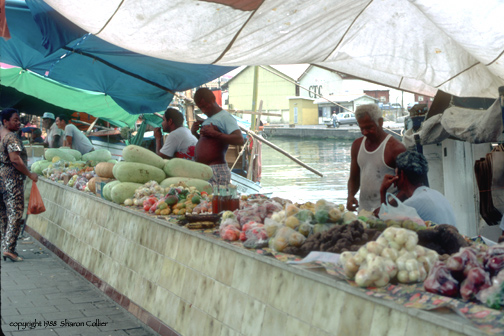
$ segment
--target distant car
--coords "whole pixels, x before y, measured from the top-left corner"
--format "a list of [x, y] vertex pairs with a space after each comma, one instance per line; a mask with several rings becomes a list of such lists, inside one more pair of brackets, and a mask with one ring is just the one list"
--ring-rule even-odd
[[396, 103], [392, 104], [391, 103], [391, 108], [394, 109], [401, 109], [402, 106], [400, 105], [402, 104]]
[[354, 113], [346, 112], [344, 113], [339, 113], [337, 116], [336, 127], [338, 127], [341, 125], [348, 125], [352, 126], [353, 124], [357, 124], [357, 122]]
[[384, 103], [383, 105], [382, 103], [381, 109], [384, 110], [390, 110], [392, 108], [390, 104], [388, 103]]

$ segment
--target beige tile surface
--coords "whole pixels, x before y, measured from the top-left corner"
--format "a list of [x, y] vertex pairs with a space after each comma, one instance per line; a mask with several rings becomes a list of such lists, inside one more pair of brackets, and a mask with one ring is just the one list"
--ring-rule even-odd
[[383, 306], [377, 305], [375, 307], [370, 329], [375, 336], [401, 336], [406, 335], [406, 331], [408, 323], [408, 315], [404, 314]]
[[168, 257], [172, 259], [175, 259], [177, 253], [179, 241], [182, 235], [180, 232], [174, 230], [168, 229], [167, 230], [168, 233], [166, 237], [166, 241], [164, 244], [163, 254]]
[[214, 279], [206, 276], [202, 274], [201, 277], [201, 281], [197, 289], [196, 294], [194, 300], [194, 305], [203, 311], [208, 312], [210, 308], [213, 304], [211, 300], [212, 298], [215, 281]]
[[337, 335], [346, 335], [350, 336], [355, 335], [368, 335], [370, 332], [371, 321], [374, 313], [375, 304], [370, 304], [369, 301], [363, 299], [355, 296], [347, 295], [348, 298], [341, 310], [341, 314], [339, 317], [340, 322], [337, 331]]
[[180, 297], [189, 303], [193, 304], [195, 300], [196, 293], [203, 280], [204, 276], [200, 273], [190, 268], [186, 268], [182, 284], [182, 289], [180, 293]]
[[260, 284], [255, 285], [251, 285], [249, 291], [249, 295], [256, 298], [260, 301], [264, 303], [268, 302], [270, 293], [270, 289], [272, 285], [273, 280], [271, 278], [271, 272], [272, 266], [262, 262], [255, 262], [253, 272], [254, 278], [259, 279], [263, 279]]
[[317, 303], [316, 301], [319, 287], [315, 281], [301, 276], [294, 276], [292, 287], [291, 285], [292, 291], [289, 296], [286, 312], [295, 317], [307, 323], [311, 323], [314, 308]]
[[285, 334], [290, 336], [295, 335], [300, 335], [309, 336], [311, 327], [309, 324], [299, 320], [296, 318], [289, 316], [287, 318], [287, 322], [285, 326]]
[[202, 273], [203, 273], [208, 276], [214, 278], [216, 278], [217, 269], [218, 269], [220, 263], [219, 256], [220, 258], [220, 254], [217, 252], [222, 248], [214, 244], [213, 244], [208, 247], [205, 255], [204, 256], [202, 268]]
[[266, 307], [263, 322], [261, 328], [261, 336], [290, 336], [286, 332], [286, 326], [288, 319], [288, 315], [268, 305]]
[[347, 296], [344, 292], [336, 291], [331, 287], [321, 284], [316, 285], [317, 296], [316, 303], [313, 308], [312, 319], [312, 325], [327, 332], [335, 334], [334, 331], [339, 329], [341, 316], [344, 310], [347, 309], [346, 305], [353, 297]]
[[157, 285], [156, 290], [153, 302], [153, 308], [151, 313], [165, 323], [170, 326], [174, 326], [176, 315], [178, 308], [180, 298], [175, 295], [169, 291]]
[[222, 283], [215, 281], [213, 290], [211, 302], [213, 303], [209, 308], [208, 312], [212, 317], [216, 318], [220, 321], [224, 321], [224, 316], [229, 313], [227, 304], [228, 302], [228, 297], [230, 288]]
[[270, 277], [268, 278], [271, 283], [270, 292], [268, 298], [268, 303], [272, 306], [282, 311], [286, 312], [289, 306], [292, 296], [297, 294], [293, 292], [295, 283], [294, 282], [295, 275], [282, 269], [278, 268], [271, 267]]
[[251, 276], [253, 270], [257, 261], [247, 256], [237, 254], [232, 280], [231, 287], [241, 291], [245, 293], [248, 293], [252, 285], [255, 286], [261, 284], [263, 279], [256, 278], [255, 276]]
[[245, 335], [253, 336], [257, 336], [261, 335], [261, 328], [263, 321], [266, 308], [265, 304], [247, 295], [244, 300], [244, 305], [245, 309], [241, 326], [241, 332]]
[[235, 289], [230, 288], [228, 294], [226, 307], [227, 311], [222, 321], [225, 324], [236, 330], [241, 330], [241, 326], [244, 314], [245, 309], [248, 302], [247, 298], [245, 294]]
[[174, 325], [175, 330], [176, 330], [182, 335], [188, 335], [187, 330], [188, 332], [188, 328], [191, 321], [192, 313], [192, 309], [190, 304], [182, 300], [180, 300], [178, 307], [178, 309], [176, 315], [176, 319]]
[[424, 321], [411, 316], [409, 317], [405, 336], [406, 335], [411, 335], [418, 334], [420, 330], [423, 335], [436, 336], [449, 336], [450, 333], [448, 329], [443, 328], [439, 328], [438, 326], [432, 324], [426, 323]]
[[237, 336], [242, 335], [237, 331], [224, 325], [223, 324], [220, 335], [223, 336]]
[[215, 276], [215, 279], [221, 282], [226, 285], [231, 286], [232, 282], [237, 254], [236, 252], [229, 250], [225, 248], [220, 248], [218, 252], [219, 254], [219, 259]]

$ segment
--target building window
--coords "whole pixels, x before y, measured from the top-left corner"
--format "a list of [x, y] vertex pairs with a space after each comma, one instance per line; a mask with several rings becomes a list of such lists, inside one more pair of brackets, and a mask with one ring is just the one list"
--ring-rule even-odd
[[430, 97], [430, 101], [433, 101], [434, 99], [434, 97]]
[[386, 102], [386, 97], [385, 96], [381, 96], [380, 99], [381, 102]]
[[424, 101], [424, 97], [422, 96], [418, 96], [418, 100], [419, 102], [423, 102]]

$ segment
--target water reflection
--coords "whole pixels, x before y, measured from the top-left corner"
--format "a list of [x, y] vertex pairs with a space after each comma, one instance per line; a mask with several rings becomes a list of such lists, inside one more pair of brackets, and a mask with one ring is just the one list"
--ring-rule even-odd
[[322, 178], [308, 170], [266, 145], [262, 145], [262, 192], [273, 192], [272, 197], [281, 197], [297, 202], [316, 201], [322, 198], [333, 202], [346, 204], [347, 192], [347, 184], [350, 166], [350, 154], [352, 141], [338, 140], [300, 140], [293, 138], [270, 138], [269, 140], [295, 157], [323, 174]]

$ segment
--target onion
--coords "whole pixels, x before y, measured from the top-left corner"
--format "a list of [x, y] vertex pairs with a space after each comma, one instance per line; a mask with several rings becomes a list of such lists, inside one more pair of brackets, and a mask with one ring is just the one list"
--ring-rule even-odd
[[374, 282], [375, 286], [380, 287], [386, 286], [389, 283], [390, 279], [389, 275], [385, 272], [383, 272], [381, 277]]
[[391, 260], [394, 261], [398, 258], [399, 254], [397, 250], [389, 247], [386, 248], [382, 250], [381, 256], [383, 257]]
[[363, 287], [368, 287], [371, 283], [370, 278], [369, 280], [369, 275], [367, 270], [362, 269], [358, 271], [355, 277], [355, 281], [358, 286]]
[[408, 237], [408, 236], [405, 229], [401, 230], [399, 230], [395, 235], [394, 241], [401, 246], [405, 244]]
[[410, 271], [408, 275], [409, 275], [409, 282], [417, 282], [419, 280], [420, 276], [420, 272], [417, 270], [413, 271]]
[[406, 270], [410, 271], [418, 271], [419, 265], [416, 259], [408, 259], [405, 263]]
[[358, 251], [356, 252], [364, 258], [366, 258], [368, 254], [368, 250], [367, 250], [366, 246], [361, 246], [363, 247], [360, 247]]
[[418, 242], [418, 236], [414, 235], [416, 236], [408, 236], [406, 241], [405, 248], [409, 251], [413, 251]]
[[402, 270], [398, 272], [397, 277], [399, 282], [404, 283], [408, 283], [409, 281], [409, 275], [408, 271], [404, 270]]
[[367, 247], [368, 252], [378, 255], [380, 255], [384, 247], [384, 246], [379, 244], [379, 243], [371, 241], [366, 244], [366, 249]]
[[353, 258], [349, 258], [351, 259], [346, 260], [344, 267], [345, 275], [350, 278], [353, 278], [358, 271], [359, 270], [359, 266], [354, 262]]
[[388, 240], [382, 235], [375, 241], [379, 244], [383, 246], [388, 246]]

